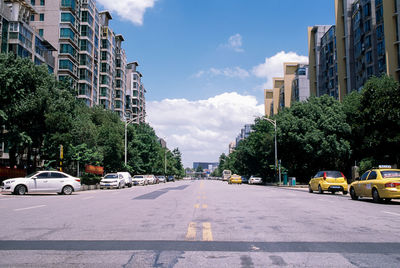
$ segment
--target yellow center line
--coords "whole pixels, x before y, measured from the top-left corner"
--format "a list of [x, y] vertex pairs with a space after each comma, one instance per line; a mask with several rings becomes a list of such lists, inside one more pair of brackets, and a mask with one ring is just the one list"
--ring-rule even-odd
[[188, 228], [187, 233], [185, 239], [188, 240], [195, 240], [196, 238], [196, 223], [192, 222], [190, 222]]
[[195, 204], [194, 206], [195, 208], [199, 208], [200, 206], [200, 204]]
[[203, 204], [202, 207], [204, 209], [206, 209], [208, 206], [205, 204]]
[[204, 197], [203, 195], [202, 199], [206, 199], [205, 195]]
[[213, 241], [213, 238], [211, 230], [211, 224], [208, 222], [204, 222], [203, 225], [203, 241]]

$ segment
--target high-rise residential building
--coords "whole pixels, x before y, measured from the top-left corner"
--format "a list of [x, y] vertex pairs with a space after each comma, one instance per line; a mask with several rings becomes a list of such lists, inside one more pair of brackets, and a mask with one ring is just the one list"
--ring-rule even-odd
[[235, 141], [231, 142], [229, 144], [229, 151], [228, 151], [230, 155], [235, 149], [236, 147], [236, 145]]
[[107, 11], [99, 12], [96, 6], [95, 0], [55, 0], [49, 1], [31, 0], [38, 12], [36, 16], [32, 17], [32, 23], [38, 32], [57, 48], [55, 72], [59, 80], [70, 79], [72, 86], [77, 90], [78, 98], [83, 100], [89, 106], [99, 105], [106, 109], [113, 110], [123, 117], [125, 112], [126, 86], [126, 54], [122, 47], [124, 39], [122, 35], [116, 34], [110, 27], [111, 14]]
[[301, 101], [299, 102], [306, 101], [310, 96], [310, 88], [309, 77], [308, 72], [309, 68], [308, 64], [299, 64], [296, 70], [294, 80], [293, 78], [292, 87], [292, 102]]
[[80, 10], [80, 1], [74, 0], [57, 0], [49, 1], [31, 0], [31, 3], [37, 11], [36, 15], [32, 16], [31, 23], [38, 33], [51, 43], [57, 50], [55, 53], [55, 74], [59, 80], [70, 79], [72, 87], [76, 89], [78, 82], [78, 75], [79, 71], [78, 66], [79, 44]]
[[317, 96], [327, 94], [337, 99], [339, 95], [339, 91], [337, 71], [337, 61], [336, 38], [336, 26], [331, 26], [325, 34], [321, 38], [320, 44], [319, 67], [319, 73], [317, 77], [318, 81]]
[[145, 122], [146, 111], [145, 96], [146, 90], [142, 81], [142, 75], [137, 69], [138, 65], [139, 66], [138, 62], [132, 62], [127, 64], [126, 73], [127, 77], [127, 81], [126, 83], [127, 87], [126, 106], [125, 104], [127, 116], [130, 118], [136, 123], [140, 123]]
[[327, 31], [333, 26], [331, 25], [316, 25], [318, 26], [308, 27], [308, 37], [309, 59], [309, 68], [308, 73], [309, 71], [310, 89], [310, 96], [319, 96], [319, 88], [320, 88], [318, 76], [321, 72], [320, 71], [320, 60], [321, 42], [322, 36], [324, 36]]
[[251, 127], [253, 126], [250, 124], [246, 124], [241, 130], [239, 134], [236, 138], [236, 147], [240, 142], [241, 141], [245, 139], [245, 138], [249, 137], [249, 136], [252, 131]]
[[37, 65], [46, 64], [50, 73], [53, 73], [55, 66], [55, 60], [53, 54], [56, 49], [38, 33], [32, 28], [30, 20], [34, 17], [39, 15], [31, 4], [34, 1], [20, 0], [0, 0], [0, 24], [1, 46], [1, 52], [6, 53], [11, 52], [21, 57], [30, 59]]
[[268, 89], [264, 90], [264, 94], [265, 114], [268, 117], [276, 114], [285, 107], [290, 107], [294, 101], [304, 101], [310, 97], [310, 92], [308, 70], [308, 64], [302, 63], [289, 62], [283, 64], [284, 76], [281, 78], [273, 77], [273, 89]]
[[[315, 35], [315, 31], [319, 26], [315, 26], [309, 29], [309, 39], [310, 85], [312, 93], [317, 95], [324, 94], [328, 94], [332, 95], [332, 87], [335, 88], [335, 97], [341, 101], [351, 91], [361, 89], [370, 76], [385, 74], [392, 76], [394, 79], [399, 80], [400, 64], [400, 38], [398, 34], [398, 30], [400, 26], [400, 19], [398, 13], [400, 6], [400, 2], [396, 0], [335, 0], [335, 7], [336, 25], [328, 30], [321, 39]], [[328, 47], [324, 43], [329, 43], [332, 39], [334, 42], [333, 48], [336, 50], [336, 62], [335, 68], [331, 71], [332, 65], [326, 67], [326, 63], [316, 57], [317, 53], [315, 48]], [[321, 49], [320, 56], [325, 55]], [[330, 75], [336, 76], [335, 81]], [[327, 54], [332, 53], [328, 48]], [[326, 85], [319, 84], [320, 81]], [[320, 45], [316, 44], [320, 41]]]
[[266, 117], [270, 117], [273, 113], [273, 90], [269, 89], [265, 89], [264, 92], [264, 97], [265, 115]]

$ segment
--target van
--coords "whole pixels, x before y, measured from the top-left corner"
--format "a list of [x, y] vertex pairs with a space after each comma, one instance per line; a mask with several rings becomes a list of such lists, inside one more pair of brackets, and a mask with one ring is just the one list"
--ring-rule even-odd
[[118, 175], [123, 177], [125, 181], [125, 185], [129, 187], [132, 187], [133, 183], [132, 185], [132, 178], [130, 173], [128, 172], [117, 172]]

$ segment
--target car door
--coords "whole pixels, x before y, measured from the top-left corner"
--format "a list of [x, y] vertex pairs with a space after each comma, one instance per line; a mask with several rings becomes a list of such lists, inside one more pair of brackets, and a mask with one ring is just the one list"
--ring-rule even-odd
[[50, 172], [42, 172], [38, 174], [37, 174], [34, 179], [35, 183], [34, 191], [49, 191], [50, 188], [49, 183]]
[[54, 191], [61, 192], [62, 187], [65, 185], [65, 182], [68, 177], [65, 175], [59, 172], [52, 172], [50, 173], [49, 186], [49, 191]]
[[357, 184], [354, 185], [354, 188], [357, 196], [364, 196], [364, 193], [366, 185], [367, 178], [370, 172], [369, 170], [362, 175], [357, 183]]
[[368, 197], [372, 197], [372, 188], [374, 184], [376, 181], [377, 177], [377, 173], [375, 171], [371, 171], [367, 179], [364, 184], [363, 191], [363, 196]]
[[318, 190], [319, 180], [321, 177], [322, 172], [317, 172], [317, 174], [312, 178], [311, 183], [312, 190], [316, 191]]

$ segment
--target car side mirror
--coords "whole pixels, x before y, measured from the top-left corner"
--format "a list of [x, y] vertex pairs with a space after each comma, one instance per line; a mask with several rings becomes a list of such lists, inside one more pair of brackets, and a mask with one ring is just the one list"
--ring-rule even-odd
[[38, 178], [36, 177], [32, 177], [33, 180], [36, 180]]

